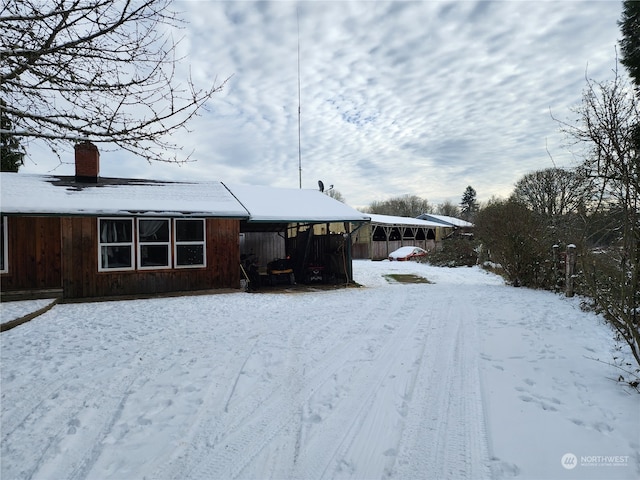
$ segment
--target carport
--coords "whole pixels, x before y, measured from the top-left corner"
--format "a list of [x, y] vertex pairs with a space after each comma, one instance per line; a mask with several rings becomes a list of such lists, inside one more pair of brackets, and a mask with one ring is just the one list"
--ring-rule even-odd
[[391, 252], [402, 246], [416, 246], [429, 251], [434, 250], [443, 237], [445, 226], [441, 223], [414, 218], [374, 214], [368, 214], [371, 220], [369, 224], [358, 233], [355, 245], [355, 253], [354, 258], [368, 258], [374, 260], [385, 260]]
[[[249, 213], [249, 218], [240, 222], [240, 248], [241, 258], [256, 255], [259, 271], [263, 277], [268, 274], [268, 265], [273, 261], [286, 260], [293, 270], [297, 282], [307, 282], [348, 283], [353, 281], [352, 268], [351, 233], [370, 221], [370, 217], [316, 190], [308, 189], [288, 189], [257, 186], [226, 185], [227, 187]], [[330, 228], [336, 224], [343, 227], [335, 231]]]

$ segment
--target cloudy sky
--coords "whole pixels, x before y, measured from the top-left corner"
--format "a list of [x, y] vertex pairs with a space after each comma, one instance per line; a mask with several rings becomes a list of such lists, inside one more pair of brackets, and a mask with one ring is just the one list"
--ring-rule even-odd
[[[458, 204], [467, 184], [475, 187], [480, 201], [509, 194], [517, 180], [528, 172], [554, 166], [573, 166], [576, 161], [549, 112], [562, 119], [576, 118], [570, 109], [580, 102], [586, 76], [602, 81], [613, 77], [622, 1], [312, 1], [294, 2], [177, 0], [175, 6], [187, 21], [180, 46], [185, 74], [189, 67], [196, 83], [206, 86], [230, 77], [223, 91], [214, 96], [207, 111], [190, 125], [192, 132], [177, 139], [198, 161], [181, 166], [147, 163], [123, 153], [112, 152], [101, 155], [101, 175], [169, 179], [211, 179], [225, 182], [299, 188], [298, 126], [298, 37], [300, 53], [301, 160], [303, 188], [317, 188], [318, 179], [338, 190], [353, 208], [405, 194], [417, 195], [435, 204], [448, 200]], [[23, 172], [47, 173], [58, 163], [32, 150]], [[73, 174], [72, 164], [57, 167], [56, 174]]]

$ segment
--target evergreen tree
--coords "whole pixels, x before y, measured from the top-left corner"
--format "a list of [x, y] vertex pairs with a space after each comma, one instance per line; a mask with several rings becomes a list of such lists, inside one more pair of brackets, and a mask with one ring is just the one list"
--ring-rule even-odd
[[24, 153], [21, 150], [19, 142], [16, 137], [8, 133], [13, 130], [13, 125], [5, 110], [5, 102], [0, 98], [0, 171], [5, 172], [17, 172], [23, 164]]
[[478, 204], [476, 198], [476, 191], [470, 186], [468, 186], [463, 194], [462, 199], [460, 204], [461, 208], [461, 214], [463, 218], [468, 221], [473, 221], [475, 215], [478, 210]]
[[636, 86], [636, 91], [640, 91], [640, 2], [636, 0], [624, 0], [623, 7], [622, 17], [619, 23], [622, 35], [620, 42], [622, 57], [621, 62], [627, 69]]

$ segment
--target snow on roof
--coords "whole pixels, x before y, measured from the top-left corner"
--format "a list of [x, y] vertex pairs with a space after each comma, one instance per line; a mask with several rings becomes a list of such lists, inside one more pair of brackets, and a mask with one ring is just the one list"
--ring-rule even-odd
[[473, 223], [468, 222], [464, 220], [449, 216], [442, 215], [428, 214], [424, 214], [419, 217], [427, 220], [437, 222], [444, 225], [453, 226], [465, 228], [474, 227]]
[[54, 176], [11, 173], [1, 173], [0, 178], [0, 210], [6, 214], [13, 214], [115, 216], [127, 215], [168, 216], [196, 216], [242, 218], [248, 218], [248, 213], [237, 201], [221, 182], [177, 182], [125, 179], [99, 178], [97, 183], [78, 183], [73, 176]]
[[392, 225], [399, 225], [397, 226], [406, 225], [424, 227], [441, 227], [444, 225], [442, 223], [436, 222], [415, 218], [408, 217], [394, 216], [375, 214], [368, 214], [371, 218], [371, 223], [379, 224]]
[[113, 178], [99, 178], [97, 183], [78, 183], [73, 176], [54, 176], [11, 173], [1, 173], [0, 178], [0, 210], [5, 214], [113, 216], [133, 215], [148, 216], [186, 216], [221, 217], [247, 219], [252, 222], [369, 222], [368, 216], [316, 190], [288, 189], [259, 186], [235, 186], [231, 188], [217, 181], [178, 182]]
[[248, 211], [250, 215], [249, 222], [302, 222], [307, 223], [352, 222], [369, 222], [370, 215], [364, 214], [316, 190], [307, 189], [278, 188], [262, 186], [232, 185], [225, 184], [238, 200]]

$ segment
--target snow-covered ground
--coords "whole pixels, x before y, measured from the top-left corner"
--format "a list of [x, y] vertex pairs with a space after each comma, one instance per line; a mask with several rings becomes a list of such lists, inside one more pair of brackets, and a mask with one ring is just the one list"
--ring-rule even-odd
[[[599, 317], [579, 310], [579, 301], [550, 293], [505, 286], [500, 278], [475, 268], [447, 269], [412, 263], [355, 261], [354, 278], [365, 287], [300, 293], [238, 293], [145, 300], [59, 305], [33, 321], [1, 334], [1, 479], [181, 479], [286, 478], [433, 479], [523, 478], [530, 479], [638, 478], [640, 474], [640, 397], [615, 382], [620, 372], [594, 358], [610, 361], [614, 355], [612, 333]], [[388, 273], [412, 273], [428, 278], [433, 284], [395, 284], [382, 277]]]

